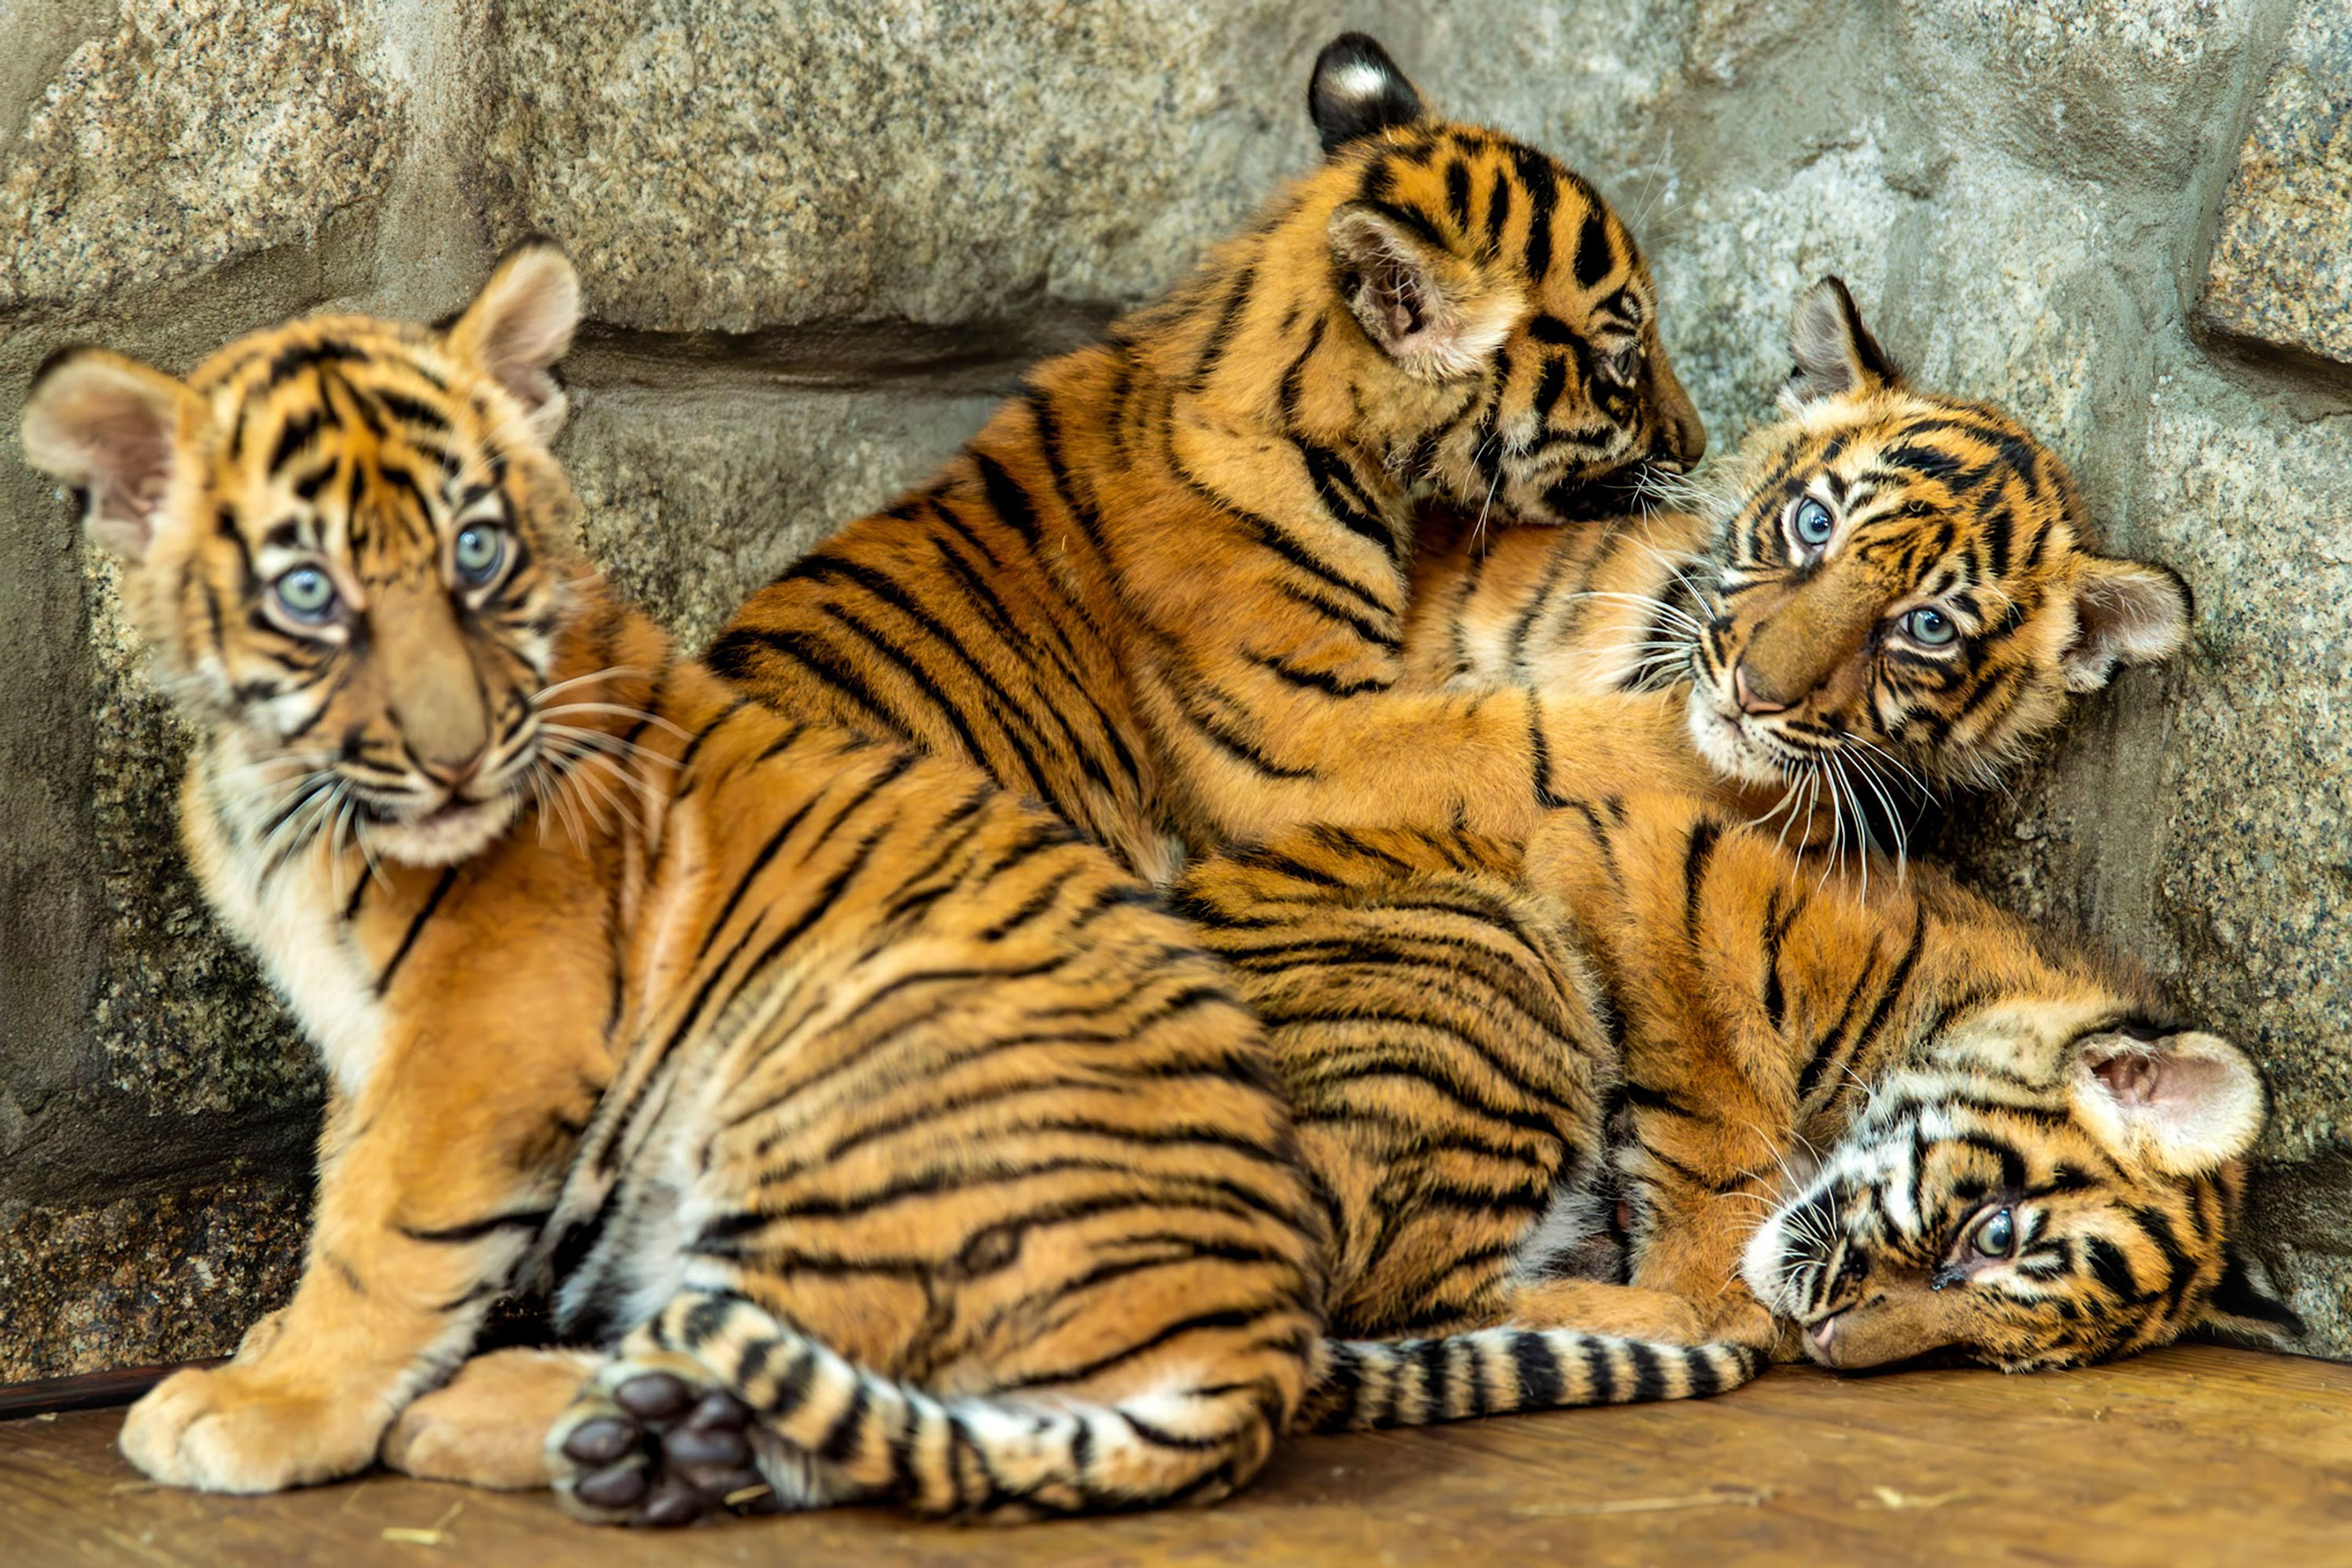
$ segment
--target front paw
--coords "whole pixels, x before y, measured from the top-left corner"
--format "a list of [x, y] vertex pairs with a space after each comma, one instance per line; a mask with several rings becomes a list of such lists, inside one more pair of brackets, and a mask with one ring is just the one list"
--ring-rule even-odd
[[353, 1403], [289, 1390], [234, 1364], [215, 1369], [183, 1371], [167, 1379], [133, 1405], [125, 1420], [119, 1445], [126, 1458], [145, 1475], [166, 1484], [217, 1492], [262, 1493], [337, 1479], [366, 1468], [373, 1459], [379, 1426], [369, 1408], [354, 1414]]

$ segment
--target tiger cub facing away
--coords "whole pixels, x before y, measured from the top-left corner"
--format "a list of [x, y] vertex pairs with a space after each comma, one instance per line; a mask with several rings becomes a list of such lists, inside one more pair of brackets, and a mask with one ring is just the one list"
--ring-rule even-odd
[[1523, 687], [1462, 694], [1409, 688], [1402, 658], [1419, 494], [1551, 522], [1622, 511], [1635, 475], [1696, 461], [1705, 435], [1661, 348], [1654, 288], [1633, 238], [1589, 183], [1543, 153], [1496, 132], [1436, 118], [1376, 42], [1348, 34], [1321, 51], [1308, 104], [1328, 157], [1160, 303], [1114, 324], [1106, 342], [1043, 364], [931, 485], [842, 530], [750, 599], [709, 652], [711, 666], [761, 700], [976, 762], [1009, 788], [1039, 797], [1151, 880], [1165, 880], [1182, 856], [1306, 821], [1445, 824], [1522, 836], [1540, 814], [1552, 763], [1546, 694]]
[[2168, 567], [2098, 553], [2074, 486], [2059, 458], [2000, 408], [1915, 387], [1876, 342], [1842, 281], [1828, 278], [1800, 300], [1790, 328], [1795, 372], [1781, 398], [1786, 417], [1757, 432], [1718, 476], [1695, 487], [1712, 504], [1639, 512], [1598, 529], [1483, 528], [1464, 516], [1433, 519], [1417, 568], [1407, 659], [1415, 684], [1467, 690], [1522, 682], [1558, 695], [1648, 689], [1663, 694], [1641, 709], [1679, 710], [1688, 745], [1726, 790], [1798, 840], [1850, 851], [1873, 839], [1891, 853], [1903, 847], [1906, 817], [1953, 788], [1992, 787], [2056, 727], [2074, 695], [2105, 687], [2117, 668], [2162, 661], [2185, 643], [2192, 610], [2188, 587]]
[[[1465, 834], [1309, 829], [1198, 863], [1178, 886], [1179, 900], [1260, 1016], [1335, 1233], [1330, 1323], [1339, 1333], [1444, 1333], [1496, 1317], [1657, 1341], [1732, 1340], [1850, 1369], [1943, 1354], [2021, 1371], [2108, 1359], [2211, 1328], [2277, 1344], [2300, 1328], [2232, 1247], [2245, 1154], [2262, 1127], [2265, 1097], [2253, 1067], [2233, 1045], [2178, 1018], [2136, 974], [2054, 948], [1929, 867], [1903, 879], [1801, 875], [1801, 851], [1705, 795], [1651, 789], [1651, 768], [1586, 768], [1524, 852]], [[1598, 729], [1633, 698], [1584, 699]], [[1367, 1366], [1360, 1381], [1385, 1391], [1394, 1373]]]
[[[560, 252], [537, 245], [513, 255], [447, 332], [349, 317], [308, 320], [233, 342], [184, 382], [110, 353], [77, 350], [45, 367], [26, 405], [23, 439], [32, 463], [79, 490], [163, 683], [200, 732], [181, 800], [188, 851], [219, 915], [255, 951], [320, 1047], [331, 1083], [313, 1230], [299, 1287], [223, 1367], [176, 1373], [129, 1413], [123, 1452], [160, 1481], [247, 1493], [326, 1480], [386, 1457], [415, 1474], [560, 1486], [577, 1512], [676, 1523], [735, 1497], [797, 1507], [860, 1498], [991, 1518], [1216, 1498], [1252, 1476], [1325, 1365], [1390, 1367], [1403, 1351], [1322, 1343], [1323, 1226], [1253, 1019], [1183, 927], [1107, 854], [969, 767], [750, 703], [610, 595], [575, 554], [572, 493], [545, 446], [564, 412], [551, 370], [576, 324], [577, 283]], [[1707, 1392], [1751, 1373], [1752, 1355], [1507, 1331], [1450, 1347], [1487, 1409]], [[492, 1300], [524, 1282], [552, 1293], [566, 1350], [466, 1354]], [[1357, 1377], [1316, 1403], [1319, 1418], [1358, 1425]]]

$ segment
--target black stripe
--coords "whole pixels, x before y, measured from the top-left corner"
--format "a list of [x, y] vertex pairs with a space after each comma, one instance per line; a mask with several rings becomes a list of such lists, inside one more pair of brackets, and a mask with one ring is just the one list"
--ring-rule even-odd
[[374, 987], [375, 994], [380, 998], [383, 996], [418, 939], [425, 924], [430, 921], [458, 876], [459, 867], [453, 866], [445, 869], [424, 905], [413, 918], [394, 954], [380, 974]]

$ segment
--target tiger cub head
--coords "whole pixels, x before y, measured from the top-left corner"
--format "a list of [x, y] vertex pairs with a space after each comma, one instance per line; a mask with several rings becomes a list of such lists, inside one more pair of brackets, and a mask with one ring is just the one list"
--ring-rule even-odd
[[101, 349], [69, 349], [43, 367], [23, 412], [23, 442], [31, 463], [80, 494], [88, 533], [121, 563], [123, 600], [162, 685], [214, 744], [217, 780], [245, 821], [295, 835], [341, 821], [377, 854], [412, 864], [448, 864], [481, 850], [514, 819], [547, 737], [541, 708], [574, 575], [569, 490], [547, 447], [566, 404], [549, 369], [567, 346], [578, 316], [578, 285], [560, 251], [536, 244], [514, 253], [446, 331], [352, 317], [319, 317], [246, 336], [220, 351], [184, 381]]
[[2265, 1290], [2258, 1270], [2230, 1244], [2243, 1181], [2240, 1162], [2263, 1123], [2265, 1096], [2254, 1067], [2226, 1039], [2171, 1025], [2126, 991], [2092, 984], [2062, 1004], [2044, 997], [1980, 1004], [1943, 1022], [1923, 1062], [1875, 1084], [1863, 1112], [1747, 1244], [1741, 1276], [1766, 1308], [1799, 1325], [1806, 1352], [1822, 1364], [1854, 1370], [1934, 1355], [1970, 1360], [2016, 1371], [2080, 1364], [2162, 1345], [2197, 1330], [2278, 1345], [2301, 1331], [2296, 1315]]
[[2192, 608], [2181, 577], [2160, 564], [2106, 557], [2091, 548], [2076, 489], [2058, 457], [2000, 408], [1915, 388], [1873, 339], [1843, 283], [1832, 277], [1800, 300], [1790, 332], [1796, 369], [1781, 397], [1788, 417], [1755, 435], [1733, 462], [1694, 652], [1689, 730], [1699, 751], [1722, 773], [1762, 785], [1784, 784], [1814, 773], [1914, 775], [1923, 784], [1992, 783], [2059, 721], [2072, 696], [2103, 688], [2118, 667], [2160, 661], [2184, 646]]
[[1268, 351], [1301, 366], [1318, 351], [1340, 356], [1339, 374], [1286, 378], [1280, 395], [1294, 424], [1340, 427], [1378, 446], [1389, 470], [1456, 501], [1522, 521], [1553, 522], [1620, 511], [1634, 480], [1650, 466], [1678, 470], [1696, 462], [1706, 440], [1696, 411], [1669, 366], [1659, 334], [1656, 289], [1632, 234], [1587, 180], [1538, 151], [1493, 132], [1437, 118], [1376, 41], [1350, 33], [1328, 45], [1315, 63], [1308, 104], [1328, 163], [1301, 185], [1268, 236], [1267, 274], [1328, 281], [1343, 310], [1315, 326], [1308, 352]]

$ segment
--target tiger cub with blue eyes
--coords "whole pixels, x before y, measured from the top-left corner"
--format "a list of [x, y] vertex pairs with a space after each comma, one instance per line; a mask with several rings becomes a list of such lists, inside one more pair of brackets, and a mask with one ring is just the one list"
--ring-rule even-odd
[[1853, 849], [1867, 837], [1896, 851], [1912, 811], [1955, 788], [1993, 785], [2058, 724], [2074, 696], [2104, 687], [2118, 668], [2164, 660], [2185, 644], [2192, 608], [2187, 585], [2168, 567], [2096, 552], [2075, 488], [2058, 457], [2000, 408], [1915, 387], [1879, 347], [1842, 281], [1825, 279], [1799, 301], [1790, 332], [1795, 372], [1781, 398], [1786, 416], [1757, 432], [1706, 490], [1717, 504], [1632, 515], [1599, 528], [1479, 527], [1475, 518], [1433, 517], [1418, 556], [1406, 657], [1415, 682], [1462, 690], [1528, 684], [1559, 698], [1589, 691], [1656, 690], [1645, 716], [1678, 710], [1688, 745], [1725, 790], [1759, 816], [1777, 808], [1797, 840]]
[[[2210, 1328], [2278, 1343], [2299, 1327], [2233, 1244], [2247, 1152], [2265, 1114], [2260, 1078], [2236, 1046], [2176, 1016], [2137, 974], [2054, 945], [1927, 866], [1904, 878], [1801, 875], [1805, 854], [1707, 795], [1656, 788], [1661, 765], [1637, 758], [1564, 767], [1562, 804], [1522, 853], [1472, 834], [1311, 828], [1197, 863], [1179, 885], [1180, 903], [1260, 1016], [1334, 1231], [1331, 1316], [1352, 1331], [1439, 1333], [1498, 1318], [1660, 1341], [1730, 1341], [1844, 1369], [1945, 1355], [2019, 1371], [2106, 1360]], [[1595, 695], [1578, 704], [1595, 734], [1623, 730], [1631, 697]], [[1579, 1071], [1601, 1089], [1586, 1100], [1559, 1091]]]
[[[124, 604], [196, 738], [181, 797], [184, 838], [215, 912], [254, 952], [319, 1048], [331, 1085], [310, 1251], [292, 1300], [254, 1327], [227, 1365], [176, 1373], [130, 1410], [120, 1443], [133, 1465], [168, 1485], [249, 1493], [332, 1479], [383, 1459], [414, 1475], [559, 1488], [573, 1511], [595, 1520], [671, 1525], [723, 1506], [887, 1501], [928, 1513], [1002, 1519], [1214, 1500], [1251, 1479], [1295, 1416], [1338, 1426], [1715, 1392], [1753, 1374], [1754, 1354], [1514, 1329], [1412, 1348], [1324, 1340], [1324, 1226], [1253, 1018], [1183, 925], [1107, 852], [968, 763], [837, 729], [808, 707], [749, 701], [614, 596], [576, 552], [577, 503], [547, 446], [565, 411], [551, 369], [575, 331], [580, 291], [562, 254], [543, 243], [518, 251], [446, 331], [348, 316], [300, 321], [233, 342], [184, 380], [97, 349], [66, 353], [37, 376], [23, 416], [26, 457], [81, 496], [88, 532], [121, 563]], [[494, 1300], [526, 1287], [549, 1295], [562, 1347], [467, 1353]]]

